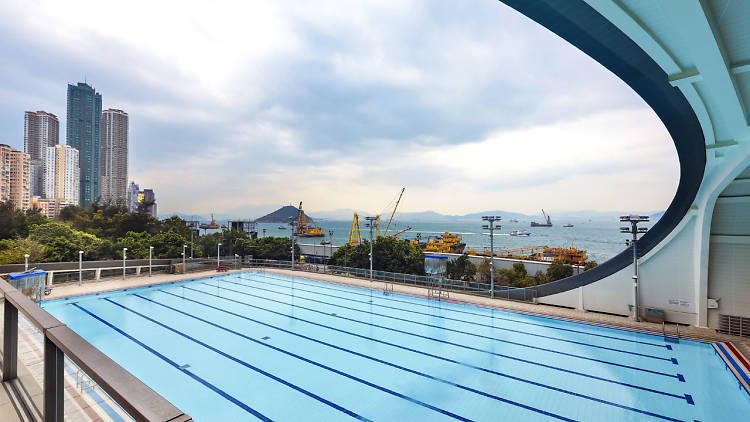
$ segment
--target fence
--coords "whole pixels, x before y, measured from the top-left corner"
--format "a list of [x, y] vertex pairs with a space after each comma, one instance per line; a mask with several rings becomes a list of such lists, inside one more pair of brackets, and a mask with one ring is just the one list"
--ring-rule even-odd
[[[431, 277], [411, 274], [397, 273], [373, 270], [358, 268], [309, 263], [295, 263], [292, 269], [291, 261], [259, 260], [251, 259], [243, 261], [242, 266], [247, 267], [276, 268], [335, 275], [378, 281], [386, 283], [385, 287], [389, 288], [388, 283], [394, 283], [429, 288], [438, 286], [444, 291], [451, 291], [487, 297], [491, 296], [491, 284], [473, 281], [454, 280], [447, 278], [438, 279]], [[494, 298], [524, 301], [535, 301], [538, 296], [536, 287], [520, 288], [495, 284]]]

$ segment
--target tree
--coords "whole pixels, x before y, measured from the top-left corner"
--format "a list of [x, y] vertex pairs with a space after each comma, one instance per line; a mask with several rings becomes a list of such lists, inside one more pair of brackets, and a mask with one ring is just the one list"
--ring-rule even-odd
[[584, 271], [585, 271], [589, 270], [598, 266], [598, 264], [597, 262], [592, 260], [593, 261], [587, 261], [584, 266]]
[[[373, 244], [373, 270], [424, 275], [424, 255], [420, 249], [410, 243], [394, 237], [381, 237], [377, 238]], [[335, 252], [329, 260], [330, 265], [369, 269], [369, 260], [370, 244], [367, 240], [358, 245], [344, 245]]]
[[467, 254], [463, 254], [455, 260], [449, 260], [447, 263], [447, 277], [456, 280], [464, 280], [468, 281], [473, 278], [477, 271], [477, 267], [470, 260]]
[[0, 240], [0, 265], [5, 264], [23, 263], [25, 260], [24, 254], [30, 254], [29, 262], [43, 262], [46, 254], [46, 250], [44, 246], [39, 243], [28, 238], [23, 239], [6, 239]]
[[547, 269], [546, 275], [549, 281], [554, 281], [569, 277], [573, 275], [574, 270], [572, 265], [566, 264], [561, 260], [555, 260]]

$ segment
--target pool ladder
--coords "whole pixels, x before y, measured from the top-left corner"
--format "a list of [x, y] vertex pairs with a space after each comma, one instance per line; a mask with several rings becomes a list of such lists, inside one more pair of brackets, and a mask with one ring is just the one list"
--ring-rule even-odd
[[679, 324], [675, 324], [676, 326], [676, 335], [672, 335], [667, 333], [666, 331], [666, 327], [665, 322], [662, 322], [662, 330], [664, 341], [670, 343], [679, 343], [680, 339], [680, 329]]

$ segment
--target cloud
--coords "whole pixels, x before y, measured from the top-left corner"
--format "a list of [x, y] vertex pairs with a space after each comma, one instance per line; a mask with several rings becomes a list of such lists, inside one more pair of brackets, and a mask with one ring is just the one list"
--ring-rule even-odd
[[[86, 77], [103, 95], [104, 106], [122, 108], [130, 114], [130, 178], [156, 190], [161, 211], [199, 213], [257, 209], [262, 204], [282, 204], [302, 199], [313, 210], [341, 208], [377, 209], [402, 185], [408, 186], [405, 211], [429, 209], [454, 213], [496, 208], [532, 211], [539, 207], [600, 210], [629, 208], [660, 209], [669, 204], [677, 183], [677, 159], [667, 133], [638, 96], [597, 63], [545, 29], [496, 1], [460, 2], [449, 0], [319, 0], [314, 2], [270, 1], [244, 2], [131, 2], [125, 7], [83, 1], [23, 3], [0, 2], [0, 51], [5, 63], [0, 69], [0, 141], [22, 147], [22, 111], [43, 109], [56, 113], [65, 124], [65, 84]], [[599, 201], [561, 192], [567, 191], [597, 193]], [[606, 187], [618, 182], [627, 194], [611, 195]]]

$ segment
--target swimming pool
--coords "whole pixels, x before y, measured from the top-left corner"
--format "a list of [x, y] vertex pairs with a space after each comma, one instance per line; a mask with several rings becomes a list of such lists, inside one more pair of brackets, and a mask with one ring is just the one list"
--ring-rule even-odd
[[750, 398], [708, 344], [684, 340], [678, 344], [666, 343], [658, 336], [523, 314], [327, 283], [273, 273], [245, 272], [209, 278], [43, 302], [44, 308], [197, 421], [288, 420], [478, 420], [653, 420], [718, 421], [741, 420], [750, 412]]

